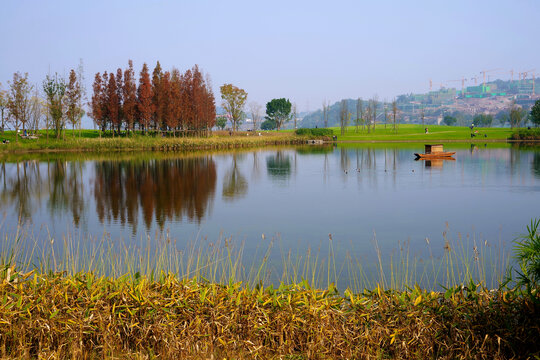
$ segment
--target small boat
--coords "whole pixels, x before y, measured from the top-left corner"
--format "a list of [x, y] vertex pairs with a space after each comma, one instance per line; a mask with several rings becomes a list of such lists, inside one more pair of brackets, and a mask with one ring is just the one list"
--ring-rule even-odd
[[436, 144], [434, 145], [425, 145], [425, 153], [415, 153], [415, 156], [419, 159], [430, 159], [445, 158], [449, 158], [455, 154], [455, 152], [445, 152], [443, 149], [443, 145], [441, 144]]

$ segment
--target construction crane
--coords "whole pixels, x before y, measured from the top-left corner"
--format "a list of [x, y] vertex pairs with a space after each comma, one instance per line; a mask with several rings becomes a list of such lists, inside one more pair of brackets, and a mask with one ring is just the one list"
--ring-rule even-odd
[[502, 69], [498, 68], [497, 69], [485, 70], [479, 72], [483, 74], [483, 85], [485, 89], [486, 83], [486, 73], [500, 70]]
[[432, 79], [430, 79], [429, 82], [429, 87], [431, 93], [432, 90]]
[[522, 74], [523, 76], [523, 81], [525, 81], [529, 73], [532, 73], [532, 94], [535, 95], [535, 69], [531, 69], [520, 73], [520, 79]]
[[474, 78], [475, 87], [477, 84], [477, 76], [473, 76], [475, 77], [471, 77], [470, 80], [473, 80]]
[[513, 79], [514, 71], [513, 69], [510, 70], [511, 78], [511, 83], [513, 83]]
[[523, 76], [523, 80], [525, 80], [528, 75], [528, 74], [532, 72], [534, 77], [534, 73], [535, 69], [529, 69], [531, 70], [527, 70], [520, 73], [520, 78], [522, 74]]
[[460, 82], [461, 80], [462, 87], [461, 89], [463, 93], [464, 91], [464, 83], [468, 80], [464, 77], [460, 78], [462, 79], [452, 80], [448, 80], [445, 82]]

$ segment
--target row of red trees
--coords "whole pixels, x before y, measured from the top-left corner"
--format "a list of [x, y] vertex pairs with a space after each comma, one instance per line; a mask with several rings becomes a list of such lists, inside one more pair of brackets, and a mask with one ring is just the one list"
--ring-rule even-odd
[[102, 131], [110, 129], [119, 133], [123, 129], [130, 131], [137, 129], [142, 130], [146, 133], [150, 130], [163, 131], [172, 131], [173, 135], [178, 131], [195, 134], [204, 134], [215, 125], [215, 99], [209, 81], [205, 79], [197, 65], [182, 74], [175, 67], [170, 71], [163, 72], [158, 60], [151, 79], [146, 62], [142, 67], [137, 86], [132, 60], [126, 70], [118, 68], [116, 73], [96, 73], [93, 87], [93, 93], [90, 104], [91, 116]]

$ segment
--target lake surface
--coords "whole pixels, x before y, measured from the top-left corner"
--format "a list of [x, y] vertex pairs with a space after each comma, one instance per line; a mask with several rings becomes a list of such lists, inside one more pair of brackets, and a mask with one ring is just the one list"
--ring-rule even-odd
[[346, 256], [358, 258], [368, 269], [377, 265], [375, 246], [387, 258], [406, 243], [413, 257], [442, 256], [447, 239], [496, 246], [509, 252], [512, 240], [525, 231], [531, 219], [540, 215], [540, 147], [520, 147], [503, 144], [474, 145], [466, 144], [445, 144], [445, 151], [456, 151], [455, 161], [415, 161], [413, 153], [422, 151], [422, 144], [402, 145], [349, 145], [333, 147], [279, 147], [237, 152], [176, 154], [166, 153], [122, 153], [106, 155], [74, 154], [9, 157], [2, 160], [0, 176], [0, 212], [4, 215], [3, 232], [12, 232], [19, 220], [34, 231], [36, 237], [61, 237], [66, 234], [90, 234], [98, 238], [105, 233], [114, 241], [132, 242], [166, 233], [181, 245], [202, 239], [213, 241], [225, 237], [244, 243], [244, 256], [250, 257], [265, 242], [274, 239], [282, 254], [290, 249], [302, 255], [309, 248], [318, 249], [323, 259], [328, 251], [328, 240], [332, 239], [337, 264], [343, 263]]

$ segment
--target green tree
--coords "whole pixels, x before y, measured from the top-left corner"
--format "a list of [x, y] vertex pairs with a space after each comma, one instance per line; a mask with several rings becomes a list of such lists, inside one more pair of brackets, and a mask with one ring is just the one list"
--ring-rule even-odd
[[457, 121], [458, 120], [454, 117], [449, 115], [445, 115], [443, 119], [444, 124], [448, 126], [453, 126]]
[[276, 125], [275, 121], [271, 120], [265, 120], [261, 125], [261, 129], [264, 130], [272, 130], [276, 129]]
[[500, 111], [500, 112], [496, 114], [495, 119], [499, 122], [501, 126], [504, 126], [508, 121], [509, 123], [509, 116], [508, 112], [504, 111]]
[[530, 114], [530, 118], [534, 125], [537, 127], [540, 125], [540, 99], [538, 100], [537, 100], [531, 109]]
[[237, 131], [240, 124], [243, 118], [244, 114], [243, 110], [247, 99], [247, 92], [231, 84], [225, 84], [220, 87], [222, 101], [222, 105], [225, 110], [229, 115], [231, 119], [233, 126], [233, 130]]
[[511, 128], [518, 127], [519, 127], [523, 118], [525, 114], [525, 111], [519, 106], [514, 102], [511, 109], [510, 110], [509, 118], [510, 120]]
[[490, 127], [493, 121], [493, 116], [490, 114], [478, 114], [480, 115], [476, 115], [473, 119], [473, 123], [478, 126], [481, 127]]
[[278, 99], [273, 99], [266, 104], [266, 114], [265, 119], [274, 122], [276, 130], [280, 130], [284, 123], [288, 122], [291, 118], [291, 109], [292, 105], [290, 101], [284, 98]]
[[216, 119], [216, 125], [219, 129], [223, 130], [226, 126], [227, 122], [227, 118], [224, 116], [218, 116]]
[[56, 138], [60, 138], [62, 132], [65, 124], [64, 103], [63, 99], [65, 95], [67, 86], [64, 79], [55, 74], [54, 78], [48, 75], [43, 82], [43, 89], [46, 96], [47, 105], [49, 113], [54, 125]]

